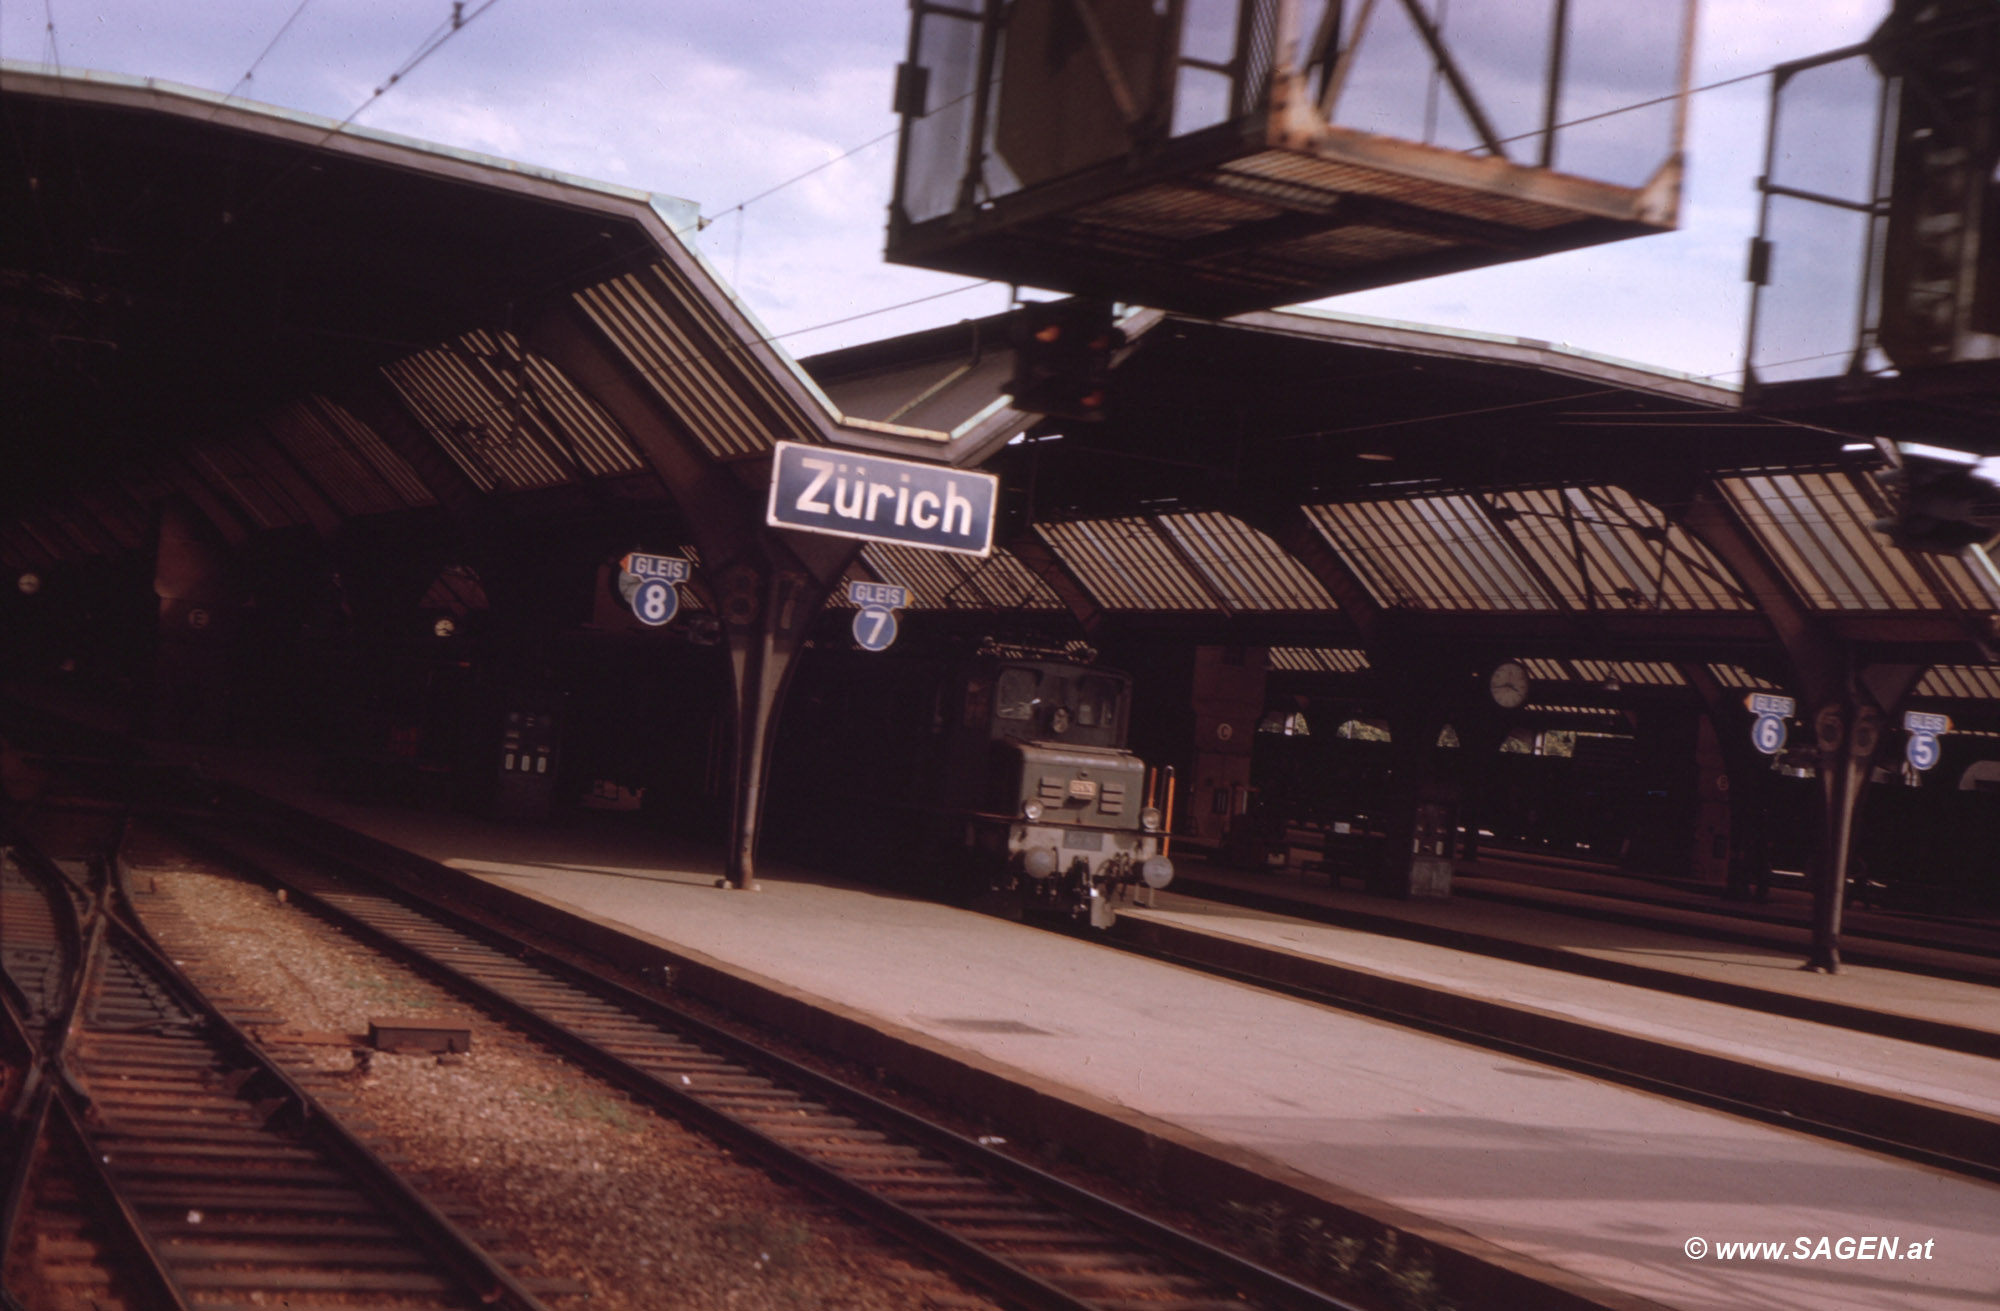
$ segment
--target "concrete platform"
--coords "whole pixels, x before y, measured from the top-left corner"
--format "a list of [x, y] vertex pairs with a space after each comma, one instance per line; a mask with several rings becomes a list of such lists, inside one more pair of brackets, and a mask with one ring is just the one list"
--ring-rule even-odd
[[[1257, 873], [1192, 862], [1184, 864], [1174, 888], [1247, 907], [1577, 974], [1618, 981], [1986, 1056], [2000, 1057], [2000, 992], [1993, 986], [1883, 965], [1848, 964], [1834, 977], [1799, 969], [1804, 954], [1784, 940], [1759, 942], [1734, 933], [1726, 940], [1698, 935], [1702, 922], [1715, 917], [1684, 911], [1676, 928], [1584, 918], [1547, 903], [1531, 905], [1469, 897], [1395, 900], [1329, 884], [1323, 877]], [[1889, 945], [1935, 965], [1947, 953]], [[1981, 959], [1950, 952], [1950, 960], [1977, 969]]]
[[[1158, 893], [1152, 907], [1122, 910], [1112, 936], [1178, 961], [1280, 983], [1309, 993], [1446, 1026], [1449, 1030], [1701, 1092], [1768, 1112], [1794, 1116], [1984, 1167], [1988, 1179], [2000, 1179], [2000, 1083], [1993, 1058], [1775, 1014], [1736, 1003], [1704, 1000], [1633, 984], [1556, 971], [1514, 960], [1177, 894]], [[1931, 980], [1943, 990], [1972, 989], [1970, 985]]]
[[[1732, 899], [1714, 885], [1691, 880], [1639, 875], [1604, 866], [1531, 853], [1488, 850], [1478, 859], [1455, 864], [1454, 887], [1474, 897], [1569, 909], [1576, 913], [1607, 912], [1607, 918], [1625, 906], [1653, 920], [1684, 916], [1689, 928], [1713, 936], [1717, 928], [1729, 929], [1746, 940], [1802, 946], [1810, 941], [1813, 901], [1801, 875], [1780, 875], [1760, 900]], [[2000, 917], [1971, 915], [1939, 916], [1884, 907], [1859, 898], [1845, 907], [1844, 934], [1854, 948], [1914, 968], [1923, 968], [1930, 952], [1947, 971], [1969, 970], [2000, 983]]]
[[[1468, 1306], [1669, 1306], [1694, 1311], [1784, 1308], [1971, 1308], [2000, 1300], [2000, 1188], [1109, 951], [1091, 944], [767, 862], [756, 895], [715, 889], [719, 853], [618, 826], [515, 828], [453, 816], [349, 806], [311, 792], [273, 763], [235, 758], [209, 767], [244, 778], [277, 798], [484, 881], [682, 963], [689, 983], [800, 1021], [814, 1034], [953, 1096], [976, 1087], [1013, 1124], [1090, 1156], [1094, 1143], [1140, 1140], [1169, 1191], [1227, 1190], [1232, 1172], [1253, 1171], [1336, 1208], [1398, 1226], [1437, 1245]], [[1854, 1068], [1856, 1079], [1991, 1106], [2000, 1064], [1938, 1052], [1921, 1061], [1904, 1046]], [[1845, 1077], [1843, 1060], [1746, 1017], [1717, 1033], [1720, 1017], [1661, 1011], [1659, 1027]], [[1538, 1003], [1592, 1010], [1563, 977], [1454, 975], [1451, 961], [1406, 957], [1379, 962], [1404, 972], [1441, 971], [1465, 988], [1541, 989]], [[1868, 1236], [1932, 1245], [1928, 1259], [1800, 1259], [1819, 1241]], [[1717, 1259], [1714, 1243], [1782, 1242], [1788, 1259]], [[1932, 980], [1915, 979], [1899, 997], [1925, 1006]], [[1154, 913], [1220, 917], [1219, 911], [1183, 906]], [[1697, 1260], [1683, 1246], [1696, 1237], [1711, 1245]]]

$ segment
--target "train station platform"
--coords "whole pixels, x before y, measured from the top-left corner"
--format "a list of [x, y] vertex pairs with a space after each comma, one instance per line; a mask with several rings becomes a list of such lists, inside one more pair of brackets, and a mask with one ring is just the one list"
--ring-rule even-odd
[[[1803, 946], [1809, 941], [1813, 900], [1802, 873], [1776, 873], [1762, 897], [1736, 899], [1714, 884], [1625, 872], [1600, 863], [1576, 861], [1529, 851], [1486, 850], [1477, 860], [1457, 862], [1454, 888], [1472, 898], [1544, 906], [1604, 920], [1641, 919], [1649, 923], [1679, 923], [1704, 936], [1729, 936], [1759, 943]], [[1906, 968], [1928, 969], [1926, 951], [1940, 953], [1935, 967], [1947, 972], [1965, 967], [1962, 955], [1985, 957], [1982, 981], [2000, 982], [2000, 914], [1958, 913], [1949, 917], [1877, 904], [1887, 890], [1863, 885], [1844, 911], [1844, 927], [1851, 941], [1860, 934], [1867, 944], [1859, 949]]]
[[[298, 760], [205, 752], [203, 767], [288, 807], [516, 893], [548, 914], [652, 949], [679, 965], [683, 986], [802, 1028], [808, 1037], [967, 1106], [983, 1105], [1016, 1136], [1058, 1143], [1079, 1157], [1149, 1159], [1153, 1183], [1185, 1201], [1254, 1173], [1325, 1207], [1422, 1238], [1473, 1305], [1766, 1310], [1772, 1308], [1960, 1308], [1990, 1304], [1999, 1286], [2000, 1187], [1200, 974], [1075, 939], [765, 861], [755, 895], [716, 888], [719, 852], [600, 815], [549, 827], [498, 824], [461, 815], [348, 804], [317, 791]], [[1630, 987], [1619, 1006], [1580, 994], [1578, 979], [1436, 946], [1168, 896], [1135, 916], [1299, 943], [1317, 933], [1350, 959], [1475, 996], [1509, 994], [1612, 1026], [1649, 1022], [1655, 1035], [1994, 1116], [2000, 1064], [1975, 1056], [1792, 1021]], [[1789, 981], [1957, 1022], [1972, 1022], [1975, 985], [1923, 976], [1889, 978], [1861, 971]], [[1839, 1259], [1840, 1241], [1874, 1237], [1927, 1245], [1924, 1258]], [[1776, 1242], [1786, 1256], [1718, 1258], [1717, 1243]]]
[[1576, 883], [1575, 873], [1554, 867], [1490, 861], [1473, 863], [1471, 877], [1455, 873], [1452, 898], [1403, 900], [1379, 897], [1312, 874], [1255, 872], [1184, 860], [1172, 892], [1161, 903], [1181, 906], [1180, 894], [1251, 910], [1560, 971], [1993, 1057], [2000, 1057], [2000, 957], [1977, 950], [1974, 931], [1958, 931], [1966, 951], [1858, 935], [1842, 948], [1847, 962], [1837, 977], [1802, 970], [1810, 931], [1803, 924], [1742, 916], [1734, 904], [1682, 894], [1669, 905], [1644, 906], [1645, 914], [1621, 912], [1609, 897], [1524, 881], [1528, 875]]

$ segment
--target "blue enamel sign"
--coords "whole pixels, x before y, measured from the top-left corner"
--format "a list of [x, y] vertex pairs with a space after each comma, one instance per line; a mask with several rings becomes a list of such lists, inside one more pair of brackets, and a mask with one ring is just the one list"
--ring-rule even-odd
[[877, 652], [887, 649], [896, 640], [898, 625], [894, 611], [907, 606], [910, 597], [906, 588], [892, 584], [852, 581], [848, 585], [848, 598], [860, 608], [854, 616], [852, 629], [855, 642], [865, 650]]
[[634, 614], [642, 623], [658, 627], [671, 622], [678, 610], [679, 598], [677, 589], [670, 583], [658, 578], [647, 578], [642, 580], [632, 592], [630, 604]]
[[620, 567], [626, 577], [620, 585], [635, 616], [646, 625], [658, 627], [671, 622], [677, 614], [680, 600], [676, 584], [687, 579], [691, 573], [691, 562], [684, 558], [632, 552], [621, 559]]
[[998, 480], [994, 475], [848, 450], [781, 442], [776, 444], [767, 519], [771, 526], [983, 556], [991, 553]]
[[1793, 698], [1776, 694], [1755, 692], [1745, 696], [1745, 703], [1755, 716], [1751, 733], [1753, 744], [1761, 753], [1774, 755], [1784, 748], [1787, 738], [1787, 719], [1795, 712], [1796, 704]]
[[1910, 735], [1906, 744], [1906, 759], [1913, 769], [1926, 772], [1937, 764], [1941, 755], [1939, 736], [1950, 731], [1953, 724], [1947, 715], [1906, 710], [1903, 719], [1903, 725]]
[[878, 652], [885, 650], [895, 641], [898, 631], [898, 624], [893, 610], [882, 607], [868, 606], [856, 611], [852, 627], [854, 639], [865, 651]]
[[909, 592], [899, 585], [858, 581], [850, 581], [848, 588], [848, 599], [853, 603], [864, 608], [875, 607], [894, 609], [908, 608]]
[[625, 572], [641, 578], [658, 578], [672, 585], [684, 581], [690, 576], [691, 564], [686, 558], [632, 552], [619, 562]]

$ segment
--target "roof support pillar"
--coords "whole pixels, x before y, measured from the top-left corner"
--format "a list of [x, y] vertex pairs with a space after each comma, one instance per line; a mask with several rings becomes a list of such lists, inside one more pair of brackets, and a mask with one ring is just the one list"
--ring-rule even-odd
[[1061, 599], [1085, 635], [1093, 633], [1104, 618], [1104, 612], [1089, 591], [1049, 545], [1031, 527], [1019, 532], [1006, 547], [1028, 570], [1052, 589]]
[[1625, 844], [1618, 861], [1622, 869], [1677, 878], [1693, 876], [1699, 813], [1696, 760], [1699, 741], [1699, 718], [1680, 705], [1667, 706], [1644, 704], [1625, 713], [1635, 733], [1637, 785], [1625, 823]]
[[722, 571], [717, 600], [723, 615], [735, 692], [733, 780], [729, 845], [718, 887], [755, 890], [755, 858], [772, 748], [779, 719], [778, 713], [806, 632], [828, 591], [806, 570], [760, 568], [742, 561]]
[[859, 544], [846, 539], [780, 532], [765, 527], [762, 500], [755, 490], [759, 475], [769, 478], [769, 460], [725, 464], [709, 455], [688, 431], [687, 422], [640, 382], [629, 363], [572, 304], [563, 303], [542, 314], [525, 338], [528, 347], [550, 360], [618, 422], [667, 487], [688, 524], [725, 628], [735, 695], [732, 738], [734, 749], [730, 833], [719, 887], [755, 889], [755, 863], [770, 756], [783, 696], [807, 631], [827, 595], [858, 553]]
[[1767, 899], [1770, 879], [1768, 832], [1772, 785], [1771, 759], [1756, 749], [1748, 732], [1752, 719], [1740, 699], [1723, 686], [1704, 662], [1682, 661], [1675, 666], [1700, 699], [1712, 730], [1726, 785], [1728, 849], [1724, 896], [1730, 899]]
[[1357, 630], [1372, 666], [1378, 667], [1389, 658], [1394, 641], [1391, 618], [1319, 530], [1303, 506], [1289, 501], [1267, 506], [1236, 506], [1237, 514], [1264, 533], [1301, 565], [1330, 595]]
[[763, 517], [759, 500], [730, 466], [707, 455], [681, 418], [640, 381], [631, 363], [567, 300], [542, 313], [522, 335], [524, 347], [550, 361], [615, 420], [663, 482], [686, 521], [705, 561], [727, 561], [755, 548]]
[[330, 395], [332, 399], [369, 427], [411, 470], [436, 501], [464, 543], [468, 562], [476, 571], [490, 599], [512, 611], [517, 587], [505, 561], [491, 506], [479, 488], [424, 429], [406, 407], [399, 392], [378, 372], [373, 372]]
[[1384, 670], [1393, 687], [1390, 703], [1391, 776], [1384, 830], [1383, 864], [1378, 876], [1377, 890], [1389, 896], [1447, 896], [1450, 892], [1456, 843], [1455, 832], [1461, 796], [1458, 788], [1439, 777], [1437, 756], [1440, 736], [1454, 709], [1438, 690], [1455, 683], [1444, 666], [1418, 662]]
[[487, 515], [484, 494], [449, 455], [432, 439], [405, 405], [401, 395], [379, 372], [370, 372], [329, 393], [329, 398], [367, 425], [409, 468], [469, 539], [481, 536]]
[[157, 598], [157, 629], [151, 691], [150, 728], [158, 736], [187, 741], [227, 741], [243, 693], [229, 676], [233, 658], [242, 639], [244, 591], [234, 555], [195, 506], [175, 499], [162, 505], [157, 528], [153, 590]]
[[1862, 800], [1891, 715], [1923, 672], [1914, 666], [1859, 667], [1851, 646], [1828, 628], [1793, 593], [1765, 551], [1711, 485], [1695, 494], [1682, 518], [1683, 527], [1710, 548], [1739, 579], [1773, 629], [1791, 665], [1815, 739], [1823, 804], [1818, 856], [1810, 876], [1814, 899], [1813, 942], [1805, 968], [1834, 974], [1840, 969], [1839, 944], [1851, 856]]
[[734, 746], [730, 838], [718, 887], [755, 891], [755, 861], [771, 757], [783, 700], [808, 630], [826, 599], [859, 552], [859, 543], [839, 538], [765, 532], [760, 534], [760, 551], [731, 562], [720, 573], [713, 588], [725, 627], [734, 691]]
[[1464, 831], [1458, 851], [1460, 858], [1470, 862], [1479, 858], [1479, 818], [1488, 810], [1497, 792], [1495, 784], [1501, 747], [1521, 721], [1520, 710], [1504, 710], [1489, 699], [1468, 703], [1454, 722], [1463, 756], [1463, 791], [1458, 803]]
[[[1288, 499], [1236, 506], [1237, 514], [1270, 537], [1326, 589], [1357, 631], [1371, 669], [1387, 688], [1390, 702], [1392, 776], [1379, 890], [1397, 896], [1448, 894], [1457, 846], [1456, 827], [1465, 799], [1459, 788], [1438, 778], [1437, 743], [1445, 725], [1453, 716], [1469, 721], [1461, 731], [1462, 749], [1480, 756], [1470, 772], [1475, 792], [1482, 790], [1483, 775], [1510, 727], [1504, 718], [1448, 702], [1441, 690], [1462, 687], [1465, 670], [1458, 662], [1420, 646], [1394, 613], [1383, 608], [1300, 504]], [[1477, 854], [1476, 835], [1467, 834], [1467, 857]]]

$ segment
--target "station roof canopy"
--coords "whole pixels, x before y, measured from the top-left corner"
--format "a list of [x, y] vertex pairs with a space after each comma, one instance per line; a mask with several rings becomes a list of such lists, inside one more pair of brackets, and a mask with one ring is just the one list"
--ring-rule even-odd
[[[1840, 638], [1865, 662], [1987, 660], [2000, 583], [1988, 557], [1907, 554], [1870, 526], [1893, 510], [1874, 447], [1855, 433], [1742, 411], [1734, 388], [1541, 342], [1316, 312], [1269, 311], [1218, 321], [1142, 310], [1125, 321], [1131, 341], [1111, 373], [1103, 422], [1047, 420], [985, 457], [1013, 494], [1012, 547], [983, 565], [868, 547], [862, 560], [875, 576], [911, 587], [921, 607], [986, 623], [996, 611], [1027, 615], [1070, 611], [1085, 622], [1272, 649], [1274, 668], [1302, 676], [1365, 676], [1369, 647], [1448, 648], [1474, 661], [1538, 653], [1549, 682], [1576, 681], [1584, 705], [1603, 686], [1687, 695], [1691, 676], [1731, 692], [1780, 686], [1788, 676], [1773, 635], [1774, 616]], [[994, 319], [857, 347], [806, 362], [831, 394], [926, 395], [934, 409], [963, 380], [993, 371], [1006, 324]], [[1949, 690], [1931, 677], [1920, 696]]]
[[[151, 82], [8, 66], [0, 71], [0, 125], [10, 153], [0, 180], [0, 388], [9, 432], [0, 487], [0, 561], [20, 571], [151, 550], [163, 502], [190, 508], [235, 546], [270, 532], [423, 522], [593, 558], [643, 539], [709, 560], [760, 529], [761, 489], [772, 442], [826, 443], [995, 469], [1003, 477], [1003, 545], [987, 560], [870, 543], [850, 574], [909, 586], [923, 623], [1140, 632], [1273, 647], [1299, 671], [1354, 676], [1388, 643], [1429, 643], [1568, 664], [1783, 682], [1773, 614], [1797, 614], [1869, 655], [1953, 669], [1938, 694], [1985, 696], [2000, 579], [1983, 559], [1904, 555], [1866, 525], [1887, 508], [1870, 452], [1850, 433], [1742, 412], [1730, 388], [1542, 343], [1319, 313], [1267, 311], [1222, 321], [1143, 310], [1129, 319], [1106, 422], [1064, 424], [1015, 411], [998, 389], [1013, 369], [1005, 321], [985, 319], [792, 362], [681, 237], [696, 218], [690, 204]], [[1628, 686], [1680, 686], [1627, 672]]]
[[[521, 348], [553, 306], [576, 307], [628, 353], [637, 375], [668, 401], [705, 447], [724, 459], [763, 453], [773, 439], [875, 441], [929, 451], [942, 436], [910, 425], [849, 425], [680, 238], [697, 220], [694, 204], [153, 81], [8, 64], [0, 74], [10, 166], [0, 201], [0, 294], [10, 421], [36, 438], [16, 453], [15, 490], [39, 487], [116, 455], [206, 437], [382, 369], [436, 421], [464, 433], [493, 392], [554, 383], [556, 374]], [[595, 433], [575, 462], [593, 474], [635, 469], [639, 458], [588, 413], [572, 417]], [[552, 481], [561, 455], [533, 448], [476, 476], [484, 484], [520, 487]]]

